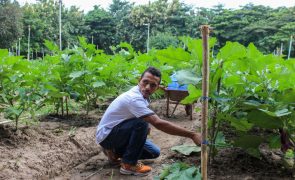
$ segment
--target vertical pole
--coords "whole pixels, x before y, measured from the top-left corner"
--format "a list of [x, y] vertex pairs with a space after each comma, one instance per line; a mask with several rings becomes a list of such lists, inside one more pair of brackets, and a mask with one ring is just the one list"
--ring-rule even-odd
[[61, 21], [61, 14], [62, 4], [62, 0], [59, 0], [59, 46], [61, 51], [62, 49], [62, 37], [61, 30], [62, 32]]
[[20, 42], [21, 38], [17, 39], [19, 40], [18, 45], [19, 43], [18, 48], [18, 56], [20, 56], [20, 48], [21, 50], [20, 46]]
[[[202, 94], [203, 98], [202, 109], [202, 118], [201, 127], [202, 141], [206, 141], [207, 142], [208, 130], [207, 126], [208, 118], [208, 106], [209, 86], [209, 41], [209, 27], [208, 25], [205, 25], [201, 26], [202, 39], [203, 53], [203, 61], [202, 78], [203, 76], [202, 83]], [[203, 143], [202, 142], [201, 149], [201, 172], [202, 178], [203, 180], [207, 180], [207, 168], [208, 156], [207, 143]]]
[[28, 49], [27, 60], [30, 60], [30, 26], [29, 24], [28, 31]]
[[91, 43], [93, 44], [93, 36], [91, 37], [92, 39]]
[[147, 24], [148, 28], [148, 32], [147, 45], [147, 54], [149, 51], [149, 41], [150, 27], [150, 23]]
[[16, 43], [16, 52], [15, 56], [18, 56], [18, 43]]
[[281, 43], [280, 54], [281, 57], [283, 53], [283, 43]]
[[42, 59], [44, 59], [44, 48], [42, 46]]
[[292, 45], [293, 36], [291, 34], [289, 47], [288, 54], [288, 60], [290, 57]]
[[148, 30], [147, 35], [147, 43], [146, 41], [147, 54], [149, 51], [149, 41], [150, 27], [150, 23], [146, 23], [148, 24], [142, 24], [146, 26], [147, 26], [148, 29], [146, 30]]

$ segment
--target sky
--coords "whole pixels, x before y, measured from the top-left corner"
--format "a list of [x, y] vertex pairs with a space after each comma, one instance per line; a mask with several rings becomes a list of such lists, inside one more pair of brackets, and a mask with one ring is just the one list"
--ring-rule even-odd
[[[186, 3], [184, 4], [192, 5], [196, 7], [201, 7], [210, 8], [218, 4], [222, 4], [227, 8], [237, 9], [238, 8], [249, 3], [253, 3], [255, 5], [260, 5], [269, 6], [273, 8], [278, 8], [276, 7], [284, 6], [288, 7], [295, 6], [295, 0], [182, 0], [180, 1]], [[62, 0], [66, 7], [70, 7], [70, 6], [74, 5], [78, 7], [85, 12], [92, 10], [94, 5], [99, 5], [105, 9], [107, 9], [112, 2], [112, 0]], [[149, 0], [129, 0], [129, 2], [135, 2], [136, 5], [144, 4], [148, 4]], [[26, 2], [30, 3], [34, 3], [37, 1], [33, 0], [18, 0], [18, 2], [23, 6]], [[150, 0], [151, 2], [154, 0]]]

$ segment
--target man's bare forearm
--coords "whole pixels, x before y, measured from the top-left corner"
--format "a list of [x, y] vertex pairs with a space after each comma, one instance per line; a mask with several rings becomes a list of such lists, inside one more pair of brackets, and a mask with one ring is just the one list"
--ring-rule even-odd
[[158, 116], [154, 115], [153, 116], [153, 117], [148, 118], [148, 120], [147, 121], [153, 125], [156, 128], [166, 133], [173, 135], [181, 136], [191, 138], [194, 134], [194, 132], [192, 131], [190, 131], [182, 127], [176, 125], [168, 121], [160, 119]]

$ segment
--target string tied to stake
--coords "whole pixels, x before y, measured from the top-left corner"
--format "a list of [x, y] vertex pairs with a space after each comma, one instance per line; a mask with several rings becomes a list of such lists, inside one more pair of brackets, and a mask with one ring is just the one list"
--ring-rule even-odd
[[206, 96], [202, 96], [200, 97], [201, 101], [207, 100], [211, 100], [211, 97]]

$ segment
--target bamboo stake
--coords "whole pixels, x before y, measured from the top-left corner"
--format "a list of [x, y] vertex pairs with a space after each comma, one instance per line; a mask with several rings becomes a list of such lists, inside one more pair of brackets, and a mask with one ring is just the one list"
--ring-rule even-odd
[[[202, 141], [204, 142], [208, 142], [207, 140], [208, 130], [207, 126], [208, 116], [208, 111], [209, 81], [209, 31], [209, 27], [210, 26], [206, 25], [201, 26], [201, 27], [203, 50], [203, 59], [202, 78], [203, 76], [202, 83], [202, 100], [203, 98], [202, 107], [202, 120], [201, 127]], [[202, 178], [203, 180], [207, 180], [207, 168], [208, 156], [207, 143], [202, 143], [201, 148], [201, 172]]]

